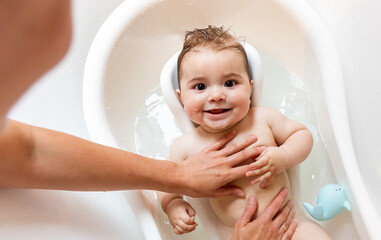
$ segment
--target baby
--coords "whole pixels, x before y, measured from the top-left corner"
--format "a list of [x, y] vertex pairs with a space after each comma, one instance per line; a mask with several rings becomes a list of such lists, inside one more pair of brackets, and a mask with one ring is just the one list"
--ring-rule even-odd
[[[281, 189], [285, 187], [290, 189], [290, 185], [286, 170], [304, 161], [310, 153], [313, 143], [312, 137], [308, 129], [302, 124], [287, 118], [277, 110], [264, 107], [252, 106], [251, 101], [254, 80], [249, 78], [249, 68], [246, 53], [240, 42], [232, 35], [222, 28], [210, 27], [187, 32], [182, 50], [178, 58], [178, 71], [179, 87], [177, 93], [187, 115], [198, 127], [175, 140], [171, 147], [170, 154], [170, 159], [180, 159], [184, 160], [234, 129], [237, 133], [236, 141], [255, 133], [259, 140], [252, 147], [261, 146], [265, 148], [261, 155], [255, 159], [247, 160], [244, 164], [255, 162], [256, 168], [245, 177], [234, 181], [229, 184], [242, 188], [246, 194], [246, 199], [231, 196], [209, 199], [209, 203], [221, 222], [224, 229], [223, 238], [230, 239], [233, 227], [243, 211], [249, 196], [255, 196], [258, 201], [258, 215], [262, 212]], [[176, 194], [160, 193], [159, 197], [162, 208], [167, 215], [176, 234], [181, 234], [193, 231], [197, 225], [195, 221], [195, 209], [180, 195]], [[331, 239], [317, 224], [308, 220], [299, 209], [295, 219], [298, 223], [298, 227], [292, 239]]]

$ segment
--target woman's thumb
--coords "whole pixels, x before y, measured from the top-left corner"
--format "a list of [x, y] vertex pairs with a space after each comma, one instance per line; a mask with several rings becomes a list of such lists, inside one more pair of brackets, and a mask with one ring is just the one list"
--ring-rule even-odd
[[245, 208], [241, 217], [240, 216], [240, 221], [246, 224], [250, 222], [252, 217], [256, 211], [257, 209], [257, 201], [254, 196], [250, 196], [248, 200]]

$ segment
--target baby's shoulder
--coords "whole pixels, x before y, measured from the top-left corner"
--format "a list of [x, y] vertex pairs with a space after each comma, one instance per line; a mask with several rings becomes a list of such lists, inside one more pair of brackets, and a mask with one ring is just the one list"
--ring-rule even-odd
[[184, 153], [188, 153], [192, 151], [195, 147], [194, 145], [198, 142], [197, 139], [197, 134], [195, 134], [195, 130], [192, 130], [182, 135], [175, 139], [171, 145], [171, 149], [175, 149]]
[[183, 144], [186, 143], [191, 137], [190, 138], [189, 133], [190, 132], [186, 133], [176, 138], [171, 145], [171, 148], [181, 148], [185, 146], [187, 146]]
[[283, 116], [283, 114], [278, 110], [274, 108], [268, 107], [257, 106], [250, 109], [249, 114], [251, 114], [256, 117], [262, 119], [266, 119], [273, 118], [279, 116]]
[[202, 149], [202, 147], [201, 142], [198, 136], [195, 132], [195, 130], [192, 130], [175, 139], [171, 145], [170, 151], [170, 155], [171, 159], [176, 159], [177, 161], [181, 161], [186, 159]]

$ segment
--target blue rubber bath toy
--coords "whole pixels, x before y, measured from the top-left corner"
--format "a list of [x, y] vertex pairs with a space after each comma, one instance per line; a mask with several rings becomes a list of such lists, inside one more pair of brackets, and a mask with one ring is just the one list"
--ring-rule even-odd
[[305, 208], [314, 219], [321, 221], [325, 221], [330, 219], [337, 215], [344, 207], [349, 211], [351, 210], [351, 205], [348, 201], [345, 191], [343, 187], [335, 184], [330, 184], [323, 187], [319, 192], [317, 198], [316, 206], [314, 207], [309, 204], [305, 202], [303, 203]]

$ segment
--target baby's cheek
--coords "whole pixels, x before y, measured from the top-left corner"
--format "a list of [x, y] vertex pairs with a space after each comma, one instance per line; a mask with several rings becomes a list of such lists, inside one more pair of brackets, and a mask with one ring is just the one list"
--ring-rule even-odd
[[198, 109], [194, 108], [186, 108], [185, 111], [187, 115], [193, 122], [198, 123], [199, 123], [200, 113], [199, 115], [200, 111]]

